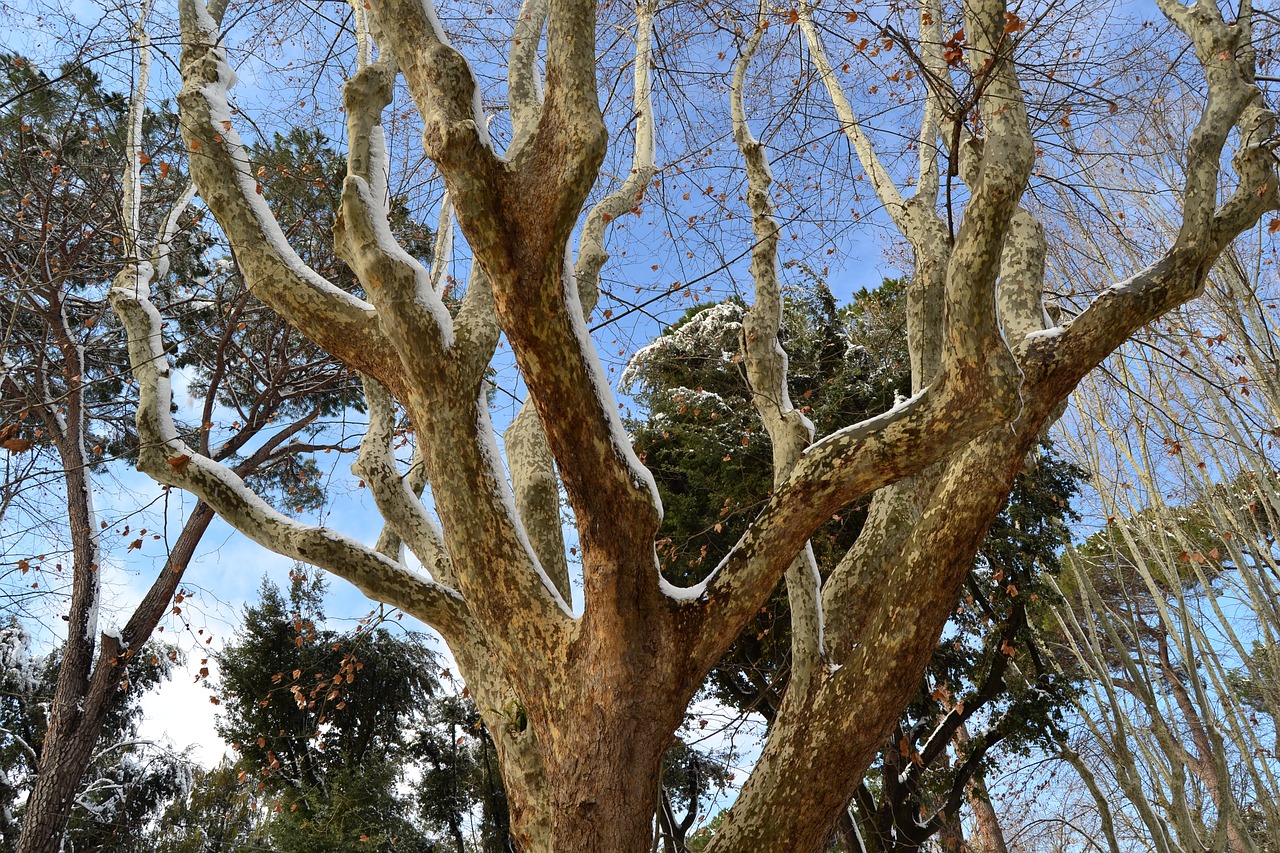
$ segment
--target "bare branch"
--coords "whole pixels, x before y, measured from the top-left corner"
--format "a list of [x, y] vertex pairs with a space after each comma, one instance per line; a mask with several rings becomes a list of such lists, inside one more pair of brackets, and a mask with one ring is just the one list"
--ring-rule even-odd
[[905, 236], [910, 236], [912, 229], [905, 202], [901, 192], [882, 163], [870, 139], [865, 132], [834, 71], [812, 18], [812, 9], [808, 0], [802, 0], [798, 7], [799, 18], [798, 22], [818, 73], [829, 94], [846, 137], [857, 154], [877, 196], [897, 228]]
[[191, 174], [204, 199], [227, 234], [236, 253], [236, 259], [254, 293], [318, 345], [362, 371], [380, 376], [395, 388], [394, 356], [379, 328], [373, 307], [339, 289], [306, 266], [289, 246], [250, 172], [247, 154], [232, 125], [226, 91], [235, 79], [220, 45], [217, 27], [200, 0], [182, 0], [180, 7], [184, 43], [182, 64], [184, 85], [179, 101], [188, 146], [191, 152]]
[[[787, 356], [778, 338], [782, 319], [783, 299], [778, 274], [778, 225], [774, 217], [770, 188], [772, 181], [768, 157], [764, 145], [754, 137], [748, 125], [743, 97], [746, 75], [764, 34], [767, 8], [762, 0], [755, 30], [736, 62], [731, 87], [733, 135], [744, 161], [748, 179], [747, 203], [751, 211], [754, 236], [751, 271], [756, 299], [743, 318], [741, 343], [753, 404], [763, 420], [772, 444], [774, 483], [782, 484], [813, 438], [813, 424], [792, 406], [787, 387]], [[822, 616], [819, 589], [821, 583], [812, 549], [806, 544], [787, 569], [786, 578], [791, 618], [792, 680], [790, 689], [804, 690], [822, 657]]]
[[417, 452], [409, 474], [401, 475], [396, 469], [392, 450], [394, 434], [394, 405], [389, 393], [375, 381], [366, 377], [364, 381], [365, 397], [368, 405], [369, 425], [352, 471], [363, 479], [369, 488], [393, 538], [385, 541], [381, 537], [376, 550], [395, 562], [400, 562], [399, 541], [403, 540], [438, 582], [452, 586], [457, 584], [452, 565], [439, 531], [421, 503], [420, 494], [426, 482], [425, 467]]
[[242, 480], [227, 468], [190, 450], [180, 441], [170, 415], [171, 398], [168, 361], [162, 344], [161, 319], [145, 291], [151, 279], [150, 264], [144, 262], [121, 271], [111, 291], [111, 303], [128, 332], [130, 357], [140, 396], [137, 424], [141, 440], [138, 466], [160, 482], [193, 492], [244, 535], [281, 554], [322, 567], [354, 584], [369, 597], [399, 608], [433, 626], [447, 638], [462, 638], [469, 617], [466, 605], [458, 593], [413, 572], [349, 538], [328, 529], [304, 525], [279, 513], [247, 489]]
[[508, 95], [513, 131], [513, 138], [509, 147], [509, 154], [517, 153], [536, 126], [541, 113], [543, 97], [542, 75], [538, 66], [539, 50], [548, 12], [548, 0], [523, 0], [515, 25], [508, 59]]

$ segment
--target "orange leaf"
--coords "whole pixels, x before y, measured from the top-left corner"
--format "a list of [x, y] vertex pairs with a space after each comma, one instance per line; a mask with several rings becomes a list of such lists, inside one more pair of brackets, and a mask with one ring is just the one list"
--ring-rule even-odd
[[187, 454], [182, 454], [169, 457], [166, 462], [171, 468], [175, 474], [183, 474], [191, 461], [191, 456]]
[[859, 18], [858, 12], [854, 11], [849, 11], [846, 16], [846, 23], [855, 23]]
[[21, 453], [31, 448], [32, 443], [26, 439], [15, 437], [4, 440], [0, 445], [7, 451], [11, 453]]
[[786, 22], [788, 24], [794, 24], [798, 23], [800, 17], [798, 11], [793, 9], [787, 13]]

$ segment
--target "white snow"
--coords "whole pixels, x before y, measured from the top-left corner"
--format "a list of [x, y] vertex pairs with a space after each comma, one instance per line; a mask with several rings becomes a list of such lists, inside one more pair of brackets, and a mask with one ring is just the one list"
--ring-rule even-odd
[[614, 452], [625, 462], [637, 487], [647, 489], [659, 518], [663, 516], [663, 507], [653, 475], [639, 460], [634, 451], [630, 440], [622, 424], [609, 382], [591, 339], [582, 313], [581, 304], [574, 275], [570, 247], [566, 244], [563, 277], [566, 304], [575, 335], [578, 339], [580, 352], [590, 371], [590, 378], [595, 398], [598, 402], [609, 429]]
[[573, 617], [572, 606], [565, 600], [541, 564], [524, 528], [515, 504], [514, 495], [507, 480], [496, 440], [496, 434], [489, 416], [483, 387], [478, 407], [477, 430], [481, 440], [481, 449], [486, 458], [490, 474], [491, 494], [501, 502], [523, 549], [548, 593], [566, 615]]
[[[441, 297], [433, 287], [430, 273], [397, 242], [391, 231], [387, 217], [383, 214], [370, 217], [380, 251], [412, 269], [415, 280], [414, 303], [429, 313], [439, 331], [442, 347], [451, 348], [455, 342], [453, 320]], [[385, 211], [385, 204], [378, 201], [369, 183], [358, 177], [352, 179], [363, 204], [370, 211]]]
[[660, 336], [632, 356], [620, 379], [620, 388], [627, 393], [641, 380], [640, 367], [659, 353], [668, 353], [675, 358], [682, 355], [704, 357], [709, 352], [720, 352], [722, 361], [731, 363], [737, 356], [737, 341], [745, 308], [736, 302], [725, 301], [702, 310], [676, 329]]
[[706, 580], [689, 587], [677, 587], [659, 575], [659, 586], [661, 591], [670, 598], [679, 601], [697, 601], [705, 596], [707, 584]]
[[373, 310], [368, 303], [340, 289], [306, 265], [289, 244], [250, 171], [248, 157], [240, 137], [232, 125], [227, 92], [236, 82], [235, 74], [226, 60], [225, 49], [219, 45], [218, 29], [202, 4], [196, 3], [198, 18], [210, 44], [218, 45], [210, 48], [218, 66], [217, 79], [201, 88], [209, 109], [211, 123], [215, 133], [220, 135], [233, 162], [234, 174], [240, 197], [249, 207], [263, 238], [281, 263], [308, 286], [322, 292], [326, 297], [341, 301], [359, 310], [369, 312]]
[[1025, 339], [1028, 344], [1038, 340], [1051, 340], [1059, 337], [1065, 333], [1067, 327], [1063, 326], [1056, 326], [1033, 332], [1027, 334]]
[[926, 386], [909, 398], [901, 399], [896, 399], [895, 404], [892, 408], [881, 414], [857, 423], [839, 429], [805, 448], [803, 454], [808, 454], [816, 449], [843, 438], [852, 436], [856, 437], [886, 427], [903, 414], [903, 410], [912, 406], [920, 400], [928, 390], [930, 386]]

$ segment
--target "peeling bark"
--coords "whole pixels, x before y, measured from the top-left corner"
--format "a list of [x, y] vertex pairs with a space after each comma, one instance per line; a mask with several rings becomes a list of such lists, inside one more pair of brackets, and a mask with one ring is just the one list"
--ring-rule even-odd
[[[644, 851], [650, 848], [662, 755], [702, 679], [785, 574], [795, 621], [796, 669], [760, 758], [710, 848], [715, 853], [820, 850], [830, 838], [860, 780], [917, 684], [983, 536], [1043, 428], [1081, 378], [1142, 325], [1198, 293], [1210, 266], [1231, 238], [1277, 204], [1272, 115], [1254, 84], [1246, 11], [1231, 25], [1207, 6], [1160, 2], [1196, 48], [1210, 92], [1202, 120], [1187, 143], [1184, 225], [1164, 256], [1106, 292], [1064, 328], [1044, 331], [1044, 232], [1023, 199], [1036, 154], [1003, 1], [964, 3], [965, 59], [978, 86], [972, 102], [962, 105], [941, 52], [940, 3], [921, 5], [921, 61], [931, 72], [920, 131], [917, 192], [909, 198], [895, 185], [827, 59], [813, 9], [802, 3], [796, 21], [848, 139], [881, 202], [913, 252], [908, 331], [915, 395], [889, 412], [816, 441], [786, 395], [786, 357], [778, 343], [777, 237], [767, 151], [750, 132], [742, 92], [763, 28], [758, 12], [735, 68], [732, 127], [747, 172], [755, 301], [745, 321], [743, 347], [753, 400], [773, 443], [775, 489], [741, 541], [702, 585], [678, 590], [661, 578], [653, 548], [662, 513], [653, 480], [632, 451], [586, 324], [597, 298], [608, 222], [635, 207], [656, 173], [651, 77], [655, 6], [636, 6], [636, 140], [631, 172], [589, 212], [582, 212], [608, 146], [596, 85], [596, 4], [590, 0], [525, 0], [515, 23], [507, 75], [515, 139], [502, 157], [493, 149], [469, 62], [448, 40], [428, 0], [372, 0], [362, 66], [346, 89], [350, 158], [335, 241], [369, 296], [356, 301], [300, 265], [254, 191], [225, 97], [229, 77], [212, 17], [197, 0], [183, 0], [183, 125], [195, 150], [193, 174], [260, 297], [317, 343], [368, 377], [371, 421], [359, 465], [389, 526], [375, 547], [274, 515], [222, 466], [180, 444], [168, 420], [168, 369], [142, 263], [116, 281], [112, 301], [125, 324], [143, 399], [137, 423], [147, 442], [139, 465], [159, 480], [191, 491], [264, 546], [326, 568], [436, 627], [451, 646], [497, 743], [518, 842], [526, 852]], [[394, 242], [387, 222], [380, 117], [399, 73], [424, 121], [423, 145], [447, 186], [453, 220], [475, 256], [471, 281], [456, 317], [443, 308], [439, 271], [426, 271]], [[503, 333], [529, 390], [525, 407], [507, 432], [508, 479], [482, 398], [484, 372]], [[858, 543], [821, 584], [806, 541], [833, 513], [874, 492], [871, 515]], [[559, 501], [564, 488], [581, 543], [584, 613], [571, 614]], [[387, 449], [394, 398], [413, 424], [422, 473], [401, 474]], [[969, 190], [958, 228], [940, 202], [943, 159]], [[1219, 205], [1223, 150], [1234, 127], [1244, 140], [1231, 165], [1239, 186]], [[432, 578], [415, 575], [399, 558], [402, 541], [429, 567]], [[420, 504], [422, 476], [430, 481], [439, 528]], [[981, 116], [981, 137], [960, 138], [969, 111]], [[576, 264], [569, 242], [582, 225]]]

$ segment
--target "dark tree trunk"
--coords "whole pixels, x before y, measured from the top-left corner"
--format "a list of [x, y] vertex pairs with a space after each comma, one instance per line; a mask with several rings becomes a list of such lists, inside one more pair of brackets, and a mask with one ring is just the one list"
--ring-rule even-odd
[[[117, 695], [117, 689], [129, 655], [144, 643], [166, 611], [188, 563], [213, 516], [212, 510], [201, 502], [188, 519], [162, 571], [121, 633], [123, 644], [106, 637], [92, 673], [85, 661], [85, 649], [91, 656], [96, 638], [85, 638], [88, 613], [78, 613], [74, 597], [67, 644], [60, 670], [49, 726], [40, 750], [36, 781], [26, 807], [15, 853], [56, 853], [60, 850], [77, 793], [88, 769], [104, 723]], [[82, 582], [80, 564], [76, 565], [76, 583]], [[97, 565], [87, 567], [88, 572], [96, 573]], [[85, 502], [83, 519], [90, 517]]]

